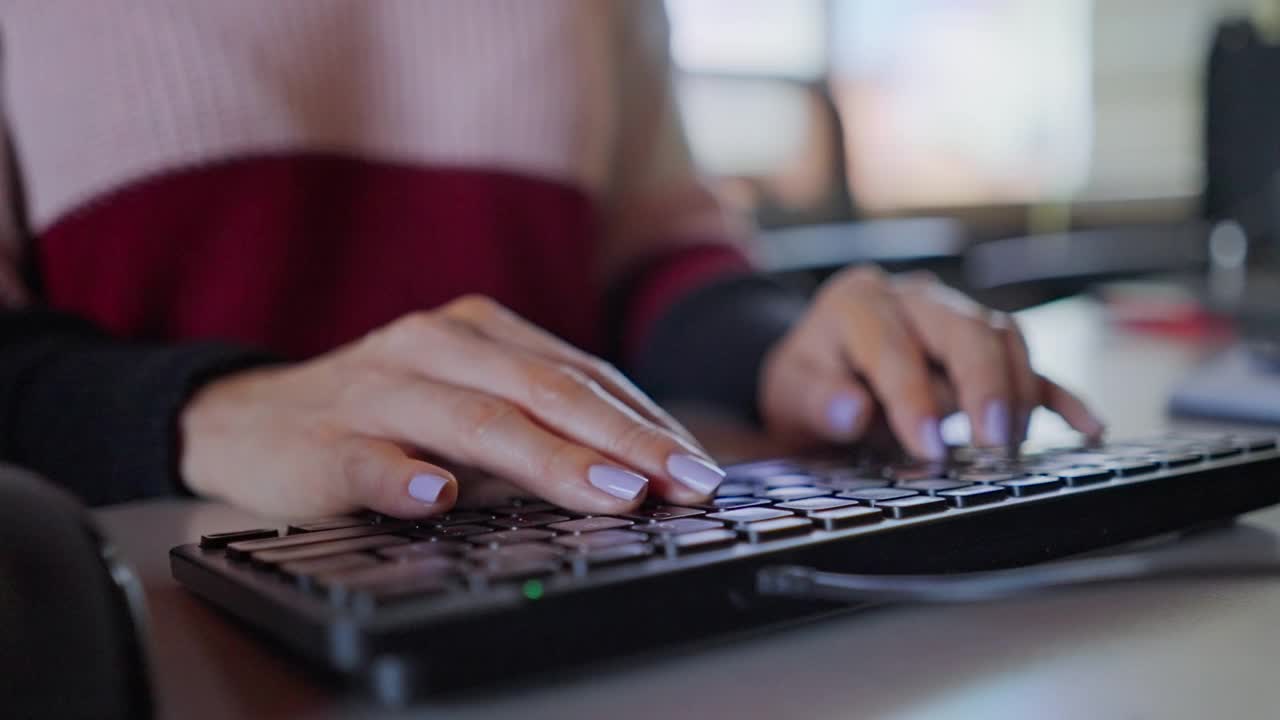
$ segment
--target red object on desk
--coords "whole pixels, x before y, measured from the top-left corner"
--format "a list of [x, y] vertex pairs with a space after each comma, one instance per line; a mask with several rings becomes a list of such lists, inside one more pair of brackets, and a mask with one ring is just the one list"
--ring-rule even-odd
[[1106, 286], [1100, 291], [1110, 319], [1130, 331], [1200, 340], [1219, 340], [1233, 337], [1235, 330], [1231, 319], [1210, 311], [1189, 291], [1181, 286], [1163, 283], [1125, 283]]

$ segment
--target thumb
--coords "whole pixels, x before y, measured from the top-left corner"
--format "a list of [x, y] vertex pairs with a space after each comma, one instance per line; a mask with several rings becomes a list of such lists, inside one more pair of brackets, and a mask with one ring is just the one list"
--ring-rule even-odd
[[409, 519], [438, 515], [448, 511], [456, 501], [458, 492], [456, 479], [453, 474], [439, 467], [409, 456], [402, 447], [392, 442], [367, 438], [353, 438], [341, 451], [343, 472], [348, 500], [352, 504], [395, 517]]

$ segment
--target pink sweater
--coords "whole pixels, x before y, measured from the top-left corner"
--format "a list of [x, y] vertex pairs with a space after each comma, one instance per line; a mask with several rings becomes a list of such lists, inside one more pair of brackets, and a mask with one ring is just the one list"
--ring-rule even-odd
[[[172, 340], [215, 337], [253, 343], [299, 357], [321, 352], [399, 316], [471, 292], [486, 293], [573, 342], [597, 352], [606, 345], [605, 323], [621, 324], [631, 348], [675, 298], [714, 276], [746, 267], [737, 243], [743, 232], [695, 173], [671, 100], [666, 22], [655, 0], [0, 0], [5, 128], [15, 154], [0, 181], [0, 298], [15, 306], [35, 295], [17, 281], [19, 263], [35, 263], [44, 302], [94, 319], [120, 336]], [[605, 317], [605, 294], [617, 290], [619, 311]]]

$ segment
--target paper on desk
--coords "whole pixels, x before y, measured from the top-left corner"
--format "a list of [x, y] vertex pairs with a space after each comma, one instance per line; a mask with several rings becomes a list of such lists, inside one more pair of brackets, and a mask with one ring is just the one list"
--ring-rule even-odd
[[1259, 367], [1244, 347], [1238, 346], [1225, 351], [1198, 368], [1180, 384], [1171, 398], [1170, 409], [1175, 413], [1227, 420], [1257, 423], [1280, 424], [1280, 374]]

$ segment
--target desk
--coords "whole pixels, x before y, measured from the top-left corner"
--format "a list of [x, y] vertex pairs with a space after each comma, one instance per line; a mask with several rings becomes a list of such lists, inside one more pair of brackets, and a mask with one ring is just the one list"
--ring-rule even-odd
[[[415, 708], [422, 716], [458, 718], [608, 718], [612, 720], [715, 717], [896, 718], [1232, 718], [1280, 716], [1280, 583], [1255, 581], [1127, 586], [972, 606], [888, 608], [849, 615], [692, 651], [652, 656], [579, 671], [539, 685], [503, 689]], [[98, 511], [97, 517], [145, 582], [152, 620], [150, 644], [161, 713], [166, 717], [201, 718], [298, 717], [382, 717], [384, 712], [333, 692], [180, 588], [169, 576], [166, 548], [210, 532], [262, 524], [246, 513], [220, 504], [190, 501], [150, 501]], [[1168, 424], [1163, 406], [1171, 385], [1211, 349], [1181, 342], [1124, 334], [1109, 327], [1096, 303], [1075, 298], [1028, 312], [1021, 317], [1039, 367], [1084, 395], [1109, 420], [1116, 436], [1143, 434]], [[1250, 515], [1247, 522], [1280, 532], [1280, 509]], [[1062, 432], [1060, 426], [1040, 422], [1035, 434], [1047, 440]]]

